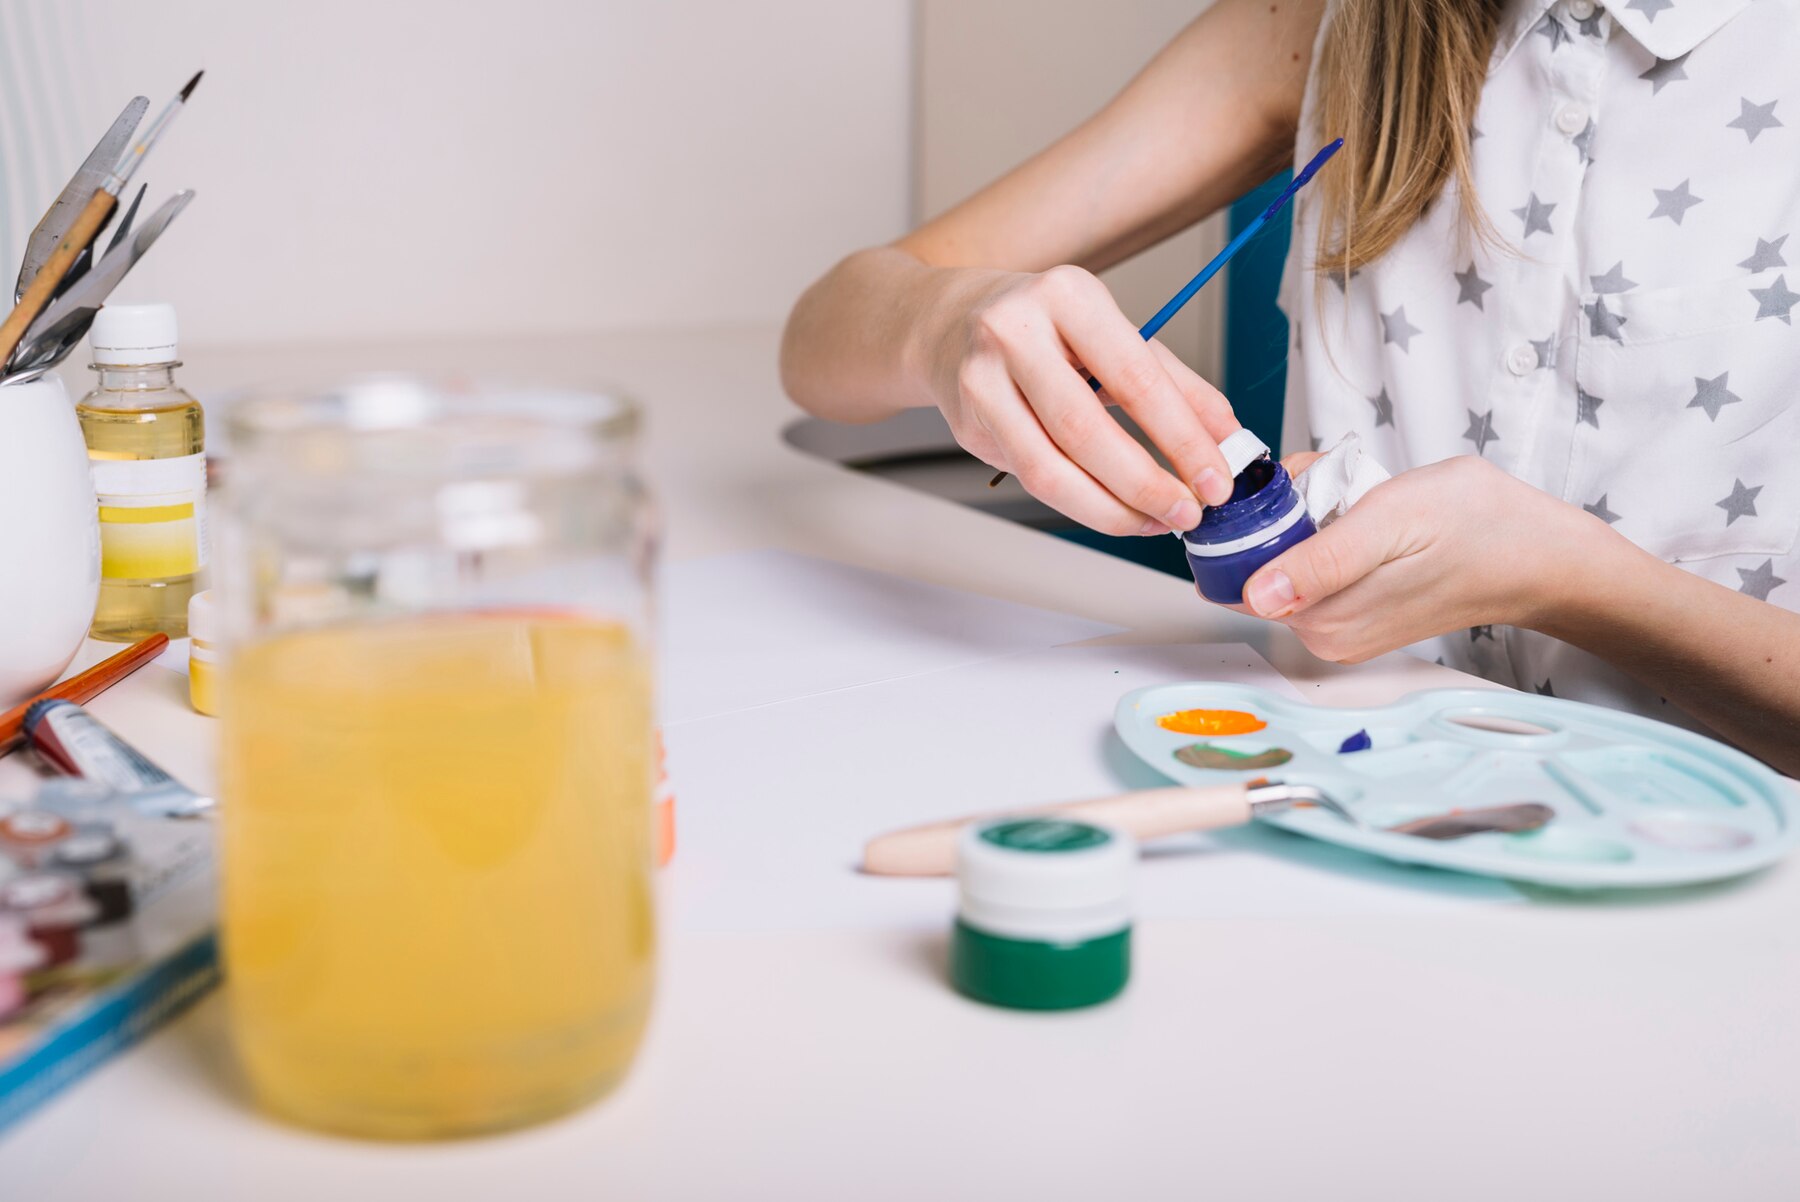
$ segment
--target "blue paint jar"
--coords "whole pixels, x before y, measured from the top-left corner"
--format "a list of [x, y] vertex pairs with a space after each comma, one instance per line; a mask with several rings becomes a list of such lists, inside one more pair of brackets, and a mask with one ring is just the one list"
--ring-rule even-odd
[[1268, 561], [1317, 532], [1301, 496], [1285, 468], [1265, 453], [1245, 466], [1235, 478], [1233, 494], [1226, 503], [1205, 509], [1200, 525], [1183, 535], [1187, 559], [1201, 596], [1220, 604], [1241, 604], [1243, 588], [1250, 577]]

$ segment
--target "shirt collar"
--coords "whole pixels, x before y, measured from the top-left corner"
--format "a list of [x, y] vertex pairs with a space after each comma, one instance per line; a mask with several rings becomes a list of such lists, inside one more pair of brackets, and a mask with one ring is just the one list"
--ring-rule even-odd
[[1617, 24], [1647, 50], [1660, 59], [1671, 59], [1686, 55], [1745, 8], [1752, 0], [1598, 0]]
[[[1624, 32], [1659, 59], [1678, 58], [1689, 53], [1750, 4], [1754, 0], [1595, 0]], [[1554, 18], [1572, 34], [1576, 33], [1575, 22], [1567, 13], [1567, 5], [1554, 0], [1524, 0], [1512, 6], [1509, 17], [1503, 20], [1493, 56], [1494, 67], [1511, 54], [1521, 41], [1555, 8]]]

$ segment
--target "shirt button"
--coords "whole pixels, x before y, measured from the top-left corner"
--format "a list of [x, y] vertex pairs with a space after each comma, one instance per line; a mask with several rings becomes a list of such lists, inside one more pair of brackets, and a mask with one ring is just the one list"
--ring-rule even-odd
[[1529, 344], [1520, 344], [1511, 349], [1506, 358], [1506, 365], [1509, 371], [1518, 376], [1523, 376], [1536, 369], [1538, 362], [1537, 351]]
[[1580, 133], [1586, 128], [1588, 121], [1588, 111], [1583, 105], [1573, 103], [1563, 107], [1556, 115], [1555, 122], [1558, 129], [1564, 134], [1572, 137]]
[[1593, 0], [1571, 0], [1569, 7], [1569, 14], [1578, 20], [1586, 20], [1592, 17], [1596, 11], [1596, 5]]

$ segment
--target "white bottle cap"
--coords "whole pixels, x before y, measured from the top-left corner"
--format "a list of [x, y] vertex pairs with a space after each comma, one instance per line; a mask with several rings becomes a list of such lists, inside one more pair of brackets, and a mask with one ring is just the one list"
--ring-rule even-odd
[[958, 845], [959, 910], [965, 922], [990, 933], [1014, 939], [1074, 941], [1110, 934], [1131, 925], [1131, 879], [1138, 855], [1134, 841], [1123, 832], [1056, 816], [1023, 816], [969, 825]]
[[187, 624], [189, 638], [199, 642], [210, 643], [217, 641], [216, 612], [211, 590], [203, 590], [192, 594], [188, 607]]
[[106, 305], [96, 314], [89, 336], [95, 364], [130, 366], [169, 363], [177, 360], [177, 321], [173, 306], [165, 303], [133, 305]]
[[1219, 447], [1226, 460], [1230, 475], [1234, 478], [1253, 462], [1270, 451], [1269, 446], [1248, 428], [1240, 428], [1221, 442]]

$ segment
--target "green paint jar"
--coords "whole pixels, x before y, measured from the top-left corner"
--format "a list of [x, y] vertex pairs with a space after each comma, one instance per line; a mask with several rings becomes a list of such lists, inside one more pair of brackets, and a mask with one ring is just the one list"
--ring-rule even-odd
[[950, 973], [954, 987], [968, 997], [993, 1005], [1030, 1010], [1072, 1009], [1105, 1002], [1121, 992], [1129, 978], [1131, 918], [1130, 883], [1138, 852], [1133, 841], [1121, 831], [1049, 817], [1020, 817], [974, 824], [964, 832], [958, 847], [959, 910], [951, 940]]

